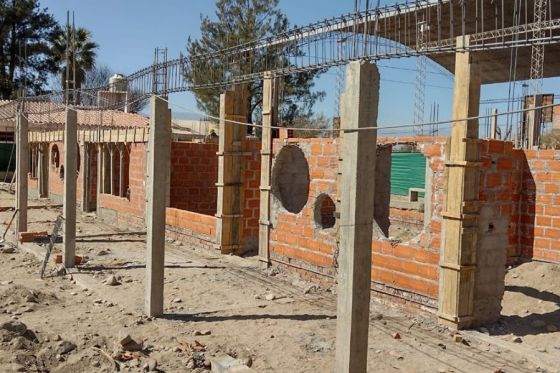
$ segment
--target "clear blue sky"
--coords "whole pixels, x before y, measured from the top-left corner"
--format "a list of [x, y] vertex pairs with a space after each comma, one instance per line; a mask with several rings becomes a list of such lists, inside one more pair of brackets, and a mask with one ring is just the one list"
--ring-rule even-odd
[[[177, 57], [185, 48], [187, 37], [197, 38], [200, 34], [200, 14], [214, 16], [214, 0], [41, 0], [41, 5], [47, 8], [61, 23], [65, 23], [67, 10], [75, 11], [76, 25], [87, 28], [92, 32], [94, 40], [99, 44], [98, 63], [107, 65], [117, 72], [129, 74], [152, 63], [154, 47], [167, 47], [169, 58]], [[415, 73], [415, 58], [380, 61], [381, 87], [379, 124], [410, 123], [413, 119], [414, 89]], [[280, 0], [280, 8], [286, 14], [292, 25], [302, 25], [348, 12], [353, 10], [354, 0]], [[429, 120], [429, 107], [435, 102], [440, 104], [440, 119], [450, 119], [453, 81], [451, 76], [429, 73], [427, 81], [425, 119]], [[334, 114], [336, 69], [332, 69], [317, 80], [317, 89], [325, 91], [327, 95], [324, 101], [316, 105], [315, 111], [325, 113], [328, 117]], [[506, 84], [483, 86], [482, 98], [505, 98], [508, 94], [508, 88]], [[191, 93], [173, 94], [170, 98], [173, 102], [196, 110], [196, 104]], [[558, 94], [559, 79], [545, 81], [545, 91]], [[441, 73], [442, 69], [431, 63], [428, 67], [428, 71]], [[395, 2], [391, 0], [382, 0], [381, 4]], [[487, 107], [482, 107], [481, 112], [485, 111]], [[499, 109], [506, 110], [502, 105]]]

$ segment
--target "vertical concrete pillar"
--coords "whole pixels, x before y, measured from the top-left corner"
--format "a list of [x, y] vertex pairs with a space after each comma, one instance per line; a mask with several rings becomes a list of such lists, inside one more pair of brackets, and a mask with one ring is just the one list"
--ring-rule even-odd
[[111, 195], [115, 195], [115, 162], [114, 158], [115, 152], [115, 146], [114, 144], [110, 144], [109, 152], [110, 156], [110, 191], [109, 191]]
[[49, 148], [48, 143], [39, 143], [39, 154], [38, 177], [38, 194], [39, 198], [48, 198], [48, 189], [49, 167], [48, 156]]
[[102, 193], [107, 194], [111, 194], [111, 159], [110, 148], [111, 144], [106, 142], [103, 146], [103, 162], [102, 166], [103, 176], [103, 184]]
[[81, 180], [82, 184], [81, 207], [82, 212], [90, 212], [91, 188], [91, 145], [84, 142], [81, 160]]
[[354, 373], [367, 372], [368, 337], [371, 277], [372, 237], [373, 229], [376, 150], [377, 135], [376, 131], [352, 131], [352, 130], [376, 125], [379, 96], [379, 75], [376, 65], [366, 62], [351, 62], [347, 68], [345, 90], [341, 103], [341, 128], [345, 131], [342, 146], [342, 161], [340, 216], [339, 239], [340, 243], [338, 289], [336, 349], [336, 363], [334, 371], [339, 372]]
[[226, 91], [220, 98], [220, 129], [218, 159], [218, 181], [216, 185], [218, 194], [217, 207], [217, 221], [216, 226], [217, 242], [222, 254], [241, 253], [242, 247], [243, 201], [243, 190], [244, 158], [243, 145], [247, 131], [245, 126], [230, 121], [246, 122], [247, 115], [248, 86], [245, 84], [235, 86], [234, 91]]
[[277, 125], [278, 103], [278, 80], [269, 73], [264, 76], [263, 87], [262, 129], [261, 144], [261, 168], [260, 191], [259, 246], [259, 260], [267, 267], [270, 261], [269, 245], [270, 235], [270, 205], [271, 183], [272, 145], [272, 127]]
[[77, 176], [77, 111], [73, 109], [66, 109], [66, 116], [64, 138], [64, 161], [65, 169], [64, 186], [63, 205], [64, 227], [64, 235], [63, 239], [64, 247], [64, 263], [65, 267], [70, 268], [74, 267], [75, 263], [76, 223], [76, 198]]
[[28, 121], [22, 112], [18, 112], [16, 119], [17, 134], [16, 149], [16, 178], [17, 182], [16, 197], [16, 209], [19, 210], [16, 221], [16, 237], [19, 236], [19, 233], [27, 231], [27, 218], [28, 196], [28, 181], [29, 159], [28, 126]]
[[124, 181], [125, 177], [124, 168], [124, 153], [126, 150], [126, 144], [122, 145], [124, 146], [119, 147], [119, 195], [120, 197], [124, 197], [126, 193], [125, 194], [124, 187]]
[[151, 101], [150, 129], [148, 147], [148, 171], [149, 175], [148, 200], [148, 208], [149, 222], [147, 229], [146, 279], [145, 284], [145, 313], [150, 316], [161, 316], [163, 312], [164, 270], [165, 235], [166, 197], [167, 179], [167, 167], [170, 155], [171, 142], [170, 133], [168, 127], [170, 115], [167, 102], [159, 97], [152, 96]]
[[[476, 260], [478, 220], [479, 214], [479, 173], [480, 161], [478, 135], [478, 119], [457, 121], [453, 123], [446, 166], [447, 182], [447, 193], [443, 216], [443, 245], [440, 257], [440, 289], [438, 317], [441, 323], [456, 328], [469, 327], [472, 323]], [[479, 112], [481, 82], [480, 81], [479, 66], [475, 55], [465, 51], [457, 51], [456, 57], [453, 114], [453, 120], [478, 116]], [[468, 44], [469, 38], [458, 37], [456, 43], [460, 49], [463, 45], [463, 40]]]
[[97, 211], [99, 215], [100, 207], [99, 209], [100, 203], [100, 195], [103, 191], [102, 190], [104, 184], [103, 179], [103, 164], [104, 158], [103, 154], [104, 152], [103, 145], [104, 144], [101, 143], [97, 144], [97, 171], [96, 169], [97, 175], [97, 182], [96, 191]]
[[491, 128], [490, 135], [491, 139], [497, 139], [498, 131], [498, 123], [497, 125], [498, 119], [498, 109], [494, 109], [492, 117]]
[[[527, 142], [527, 148], [534, 148], [539, 146], [541, 141], [541, 128], [543, 120], [543, 109], [535, 109], [527, 112], [526, 116], [527, 120], [527, 132], [526, 136]], [[529, 108], [535, 108], [543, 106], [543, 94], [540, 95], [534, 95], [532, 103], [529, 106]]]

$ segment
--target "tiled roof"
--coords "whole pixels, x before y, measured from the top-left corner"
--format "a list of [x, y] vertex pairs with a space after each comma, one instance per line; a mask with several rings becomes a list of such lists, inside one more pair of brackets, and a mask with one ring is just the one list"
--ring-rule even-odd
[[[101, 126], [124, 127], [144, 127], [149, 125], [149, 119], [141, 115], [114, 110], [102, 110], [77, 107], [78, 117], [78, 125], [85, 126]], [[64, 105], [56, 103], [38, 102], [27, 102], [25, 111], [30, 124], [35, 127], [43, 125], [61, 125], [65, 123], [65, 109]], [[0, 100], [0, 119], [15, 121], [16, 101]]]

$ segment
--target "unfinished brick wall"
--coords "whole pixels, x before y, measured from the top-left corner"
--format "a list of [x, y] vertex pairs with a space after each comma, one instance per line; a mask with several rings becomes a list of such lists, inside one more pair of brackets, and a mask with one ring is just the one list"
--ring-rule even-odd
[[534, 259], [551, 262], [560, 263], [560, 150], [525, 150], [521, 159], [523, 166], [522, 180], [518, 185], [522, 190], [519, 214], [519, 246], [521, 259]]
[[[380, 138], [378, 143], [411, 143], [426, 157], [431, 180], [427, 180], [425, 204], [430, 204], [431, 208], [429, 223], [424, 226], [424, 214], [415, 217], [407, 216], [411, 221], [416, 218], [423, 227], [420, 234], [408, 242], [398, 242], [385, 239], [374, 240], [373, 245], [372, 270], [372, 279], [376, 290], [413, 302], [432, 307], [437, 307], [438, 287], [438, 268], [441, 237], [442, 210], [445, 193], [445, 168], [444, 164], [446, 137], [427, 138]], [[407, 215], [413, 212], [406, 210], [400, 210], [401, 215]], [[392, 208], [391, 214], [395, 213]]]
[[188, 243], [200, 248], [211, 249], [215, 249], [216, 239], [216, 217], [202, 214], [173, 208], [166, 208], [166, 234], [168, 238], [179, 240], [183, 242]]
[[261, 160], [260, 149], [261, 151], [261, 141], [257, 138], [253, 137], [249, 137], [245, 139], [244, 147], [246, 154], [245, 159], [244, 182], [243, 180], [244, 190], [244, 208], [243, 213], [244, 217], [243, 232], [243, 246], [246, 251], [257, 251], [258, 247], [259, 223], [260, 195], [260, 182]]
[[101, 218], [123, 224], [131, 224], [139, 226], [144, 226], [145, 204], [145, 183], [146, 161], [146, 152], [147, 144], [141, 143], [135, 143], [130, 145], [129, 185], [130, 194], [129, 198], [117, 196], [109, 194], [100, 194], [97, 203], [97, 208], [98, 214]]
[[171, 159], [170, 202], [170, 207], [194, 212], [207, 215], [213, 215], [216, 213], [217, 193], [217, 189], [215, 185], [217, 181], [218, 169], [218, 158], [216, 154], [218, 150], [217, 144], [207, 143], [179, 142], [172, 142]]

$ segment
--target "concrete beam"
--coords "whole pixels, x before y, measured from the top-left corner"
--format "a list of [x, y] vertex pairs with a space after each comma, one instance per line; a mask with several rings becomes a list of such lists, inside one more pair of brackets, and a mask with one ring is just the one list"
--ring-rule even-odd
[[352, 131], [350, 130], [376, 125], [379, 99], [379, 75], [377, 67], [373, 64], [365, 62], [352, 62], [347, 66], [346, 79], [346, 88], [341, 101], [341, 128], [345, 130], [342, 141], [341, 155], [342, 161], [341, 190], [337, 193], [341, 196], [339, 235], [340, 246], [338, 288], [336, 350], [336, 363], [334, 371], [338, 372], [359, 373], [367, 371], [368, 336], [371, 278], [372, 237], [373, 231], [376, 147], [377, 131]]
[[147, 228], [146, 278], [145, 285], [145, 313], [150, 316], [161, 316], [163, 312], [164, 276], [165, 232], [165, 224], [167, 177], [167, 167], [169, 163], [171, 144], [171, 137], [168, 128], [170, 114], [167, 101], [152, 95], [151, 102], [150, 132], [148, 146], [148, 188], [147, 213], [149, 217]]
[[64, 225], [64, 236], [63, 240], [64, 246], [64, 267], [71, 268], [75, 266], [76, 227], [76, 199], [77, 177], [77, 152], [78, 148], [77, 139], [77, 111], [73, 109], [66, 109], [65, 137], [64, 140], [64, 165], [65, 169], [64, 182], [63, 207]]
[[16, 119], [17, 138], [16, 145], [16, 178], [17, 182], [16, 197], [16, 208], [19, 212], [16, 221], [16, 237], [18, 237], [20, 232], [27, 232], [27, 219], [28, 197], [29, 150], [28, 137], [28, 120], [22, 112], [18, 112]]

